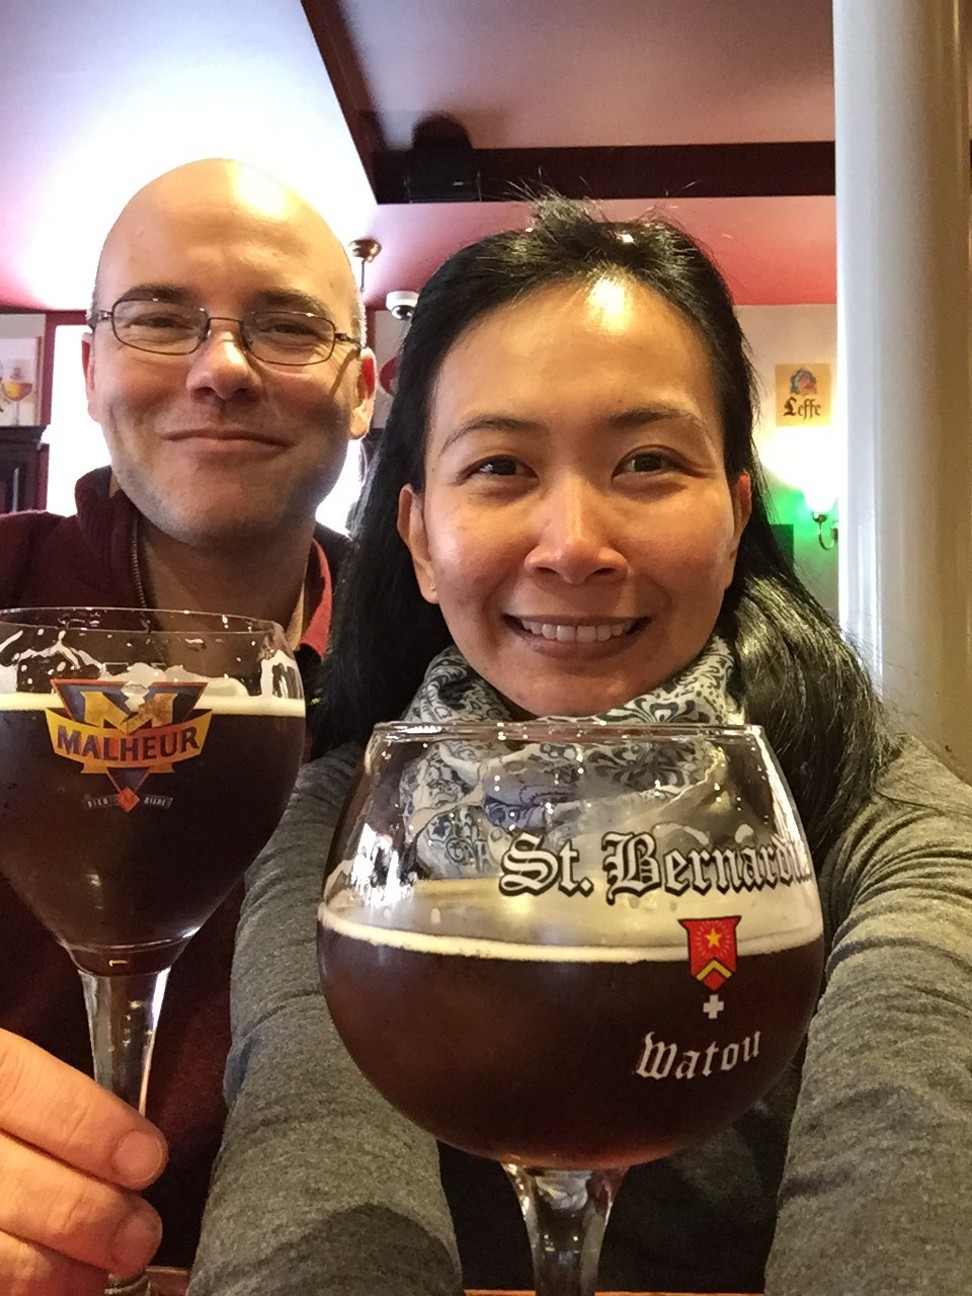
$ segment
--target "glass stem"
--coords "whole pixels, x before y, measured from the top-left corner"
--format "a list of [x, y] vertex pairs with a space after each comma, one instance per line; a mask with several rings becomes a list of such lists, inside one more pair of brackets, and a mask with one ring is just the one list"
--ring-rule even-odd
[[547, 1170], [506, 1164], [504, 1168], [513, 1183], [524, 1218], [532, 1250], [537, 1296], [594, 1296], [601, 1245], [611, 1208], [625, 1173], [624, 1169], [595, 1171], [579, 1170]]
[[101, 976], [80, 970], [88, 1018], [95, 1080], [144, 1114], [148, 1078], [157, 1025], [169, 969], [154, 973]]
[[[144, 1114], [150, 1066], [156, 1031], [169, 969], [151, 973], [101, 976], [79, 969], [82, 982], [89, 1025], [95, 1080]], [[133, 1276], [109, 1275], [106, 1296], [149, 1296], [153, 1289], [142, 1272]]]

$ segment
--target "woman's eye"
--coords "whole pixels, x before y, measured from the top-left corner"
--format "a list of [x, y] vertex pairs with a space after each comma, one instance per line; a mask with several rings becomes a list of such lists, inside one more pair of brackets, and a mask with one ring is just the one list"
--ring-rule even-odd
[[662, 452], [645, 450], [634, 453], [621, 463], [620, 471], [630, 473], [655, 473], [667, 471], [677, 466], [673, 457]]
[[474, 475], [497, 476], [514, 476], [521, 470], [517, 460], [511, 456], [493, 456], [478, 463], [473, 470]]

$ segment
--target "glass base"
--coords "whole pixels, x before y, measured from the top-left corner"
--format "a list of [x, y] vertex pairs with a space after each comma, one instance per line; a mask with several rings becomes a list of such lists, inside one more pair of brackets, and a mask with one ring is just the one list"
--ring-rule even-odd
[[189, 1278], [189, 1271], [183, 1268], [165, 1267], [150, 1265], [146, 1273], [151, 1281], [151, 1289], [159, 1296], [185, 1296]]
[[151, 1282], [149, 1276], [145, 1271], [141, 1273], [128, 1278], [123, 1278], [116, 1275], [109, 1275], [108, 1282], [104, 1292], [104, 1296], [159, 1296], [157, 1289]]

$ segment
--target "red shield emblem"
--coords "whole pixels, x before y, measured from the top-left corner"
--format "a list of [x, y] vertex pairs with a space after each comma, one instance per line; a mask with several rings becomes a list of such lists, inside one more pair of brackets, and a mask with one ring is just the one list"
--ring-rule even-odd
[[736, 931], [741, 916], [699, 919], [683, 919], [679, 922], [687, 931], [690, 968], [691, 974], [711, 991], [717, 991], [735, 971], [737, 954]]

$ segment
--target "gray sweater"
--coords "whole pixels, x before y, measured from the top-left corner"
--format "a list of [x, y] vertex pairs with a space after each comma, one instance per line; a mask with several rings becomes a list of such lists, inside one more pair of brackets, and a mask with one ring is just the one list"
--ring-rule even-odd
[[[768, 1097], [726, 1132], [690, 1152], [628, 1172], [604, 1241], [600, 1288], [766, 1291], [767, 1296], [957, 1296], [972, 1291], [972, 793], [917, 744], [908, 741], [819, 872], [828, 948], [827, 982], [804, 1053]], [[442, 1191], [436, 1145], [394, 1112], [355, 1071], [329, 1021], [314, 960], [315, 911], [328, 843], [359, 752], [346, 747], [304, 768], [284, 823], [252, 871], [239, 932], [233, 984], [234, 1046], [226, 1076], [231, 1109], [211, 1191], [190, 1296], [455, 1296], [461, 1289], [453, 1224]], [[496, 1168], [447, 1152], [444, 1166], [469, 1284], [529, 1284], [526, 1247], [512, 1195]]]

